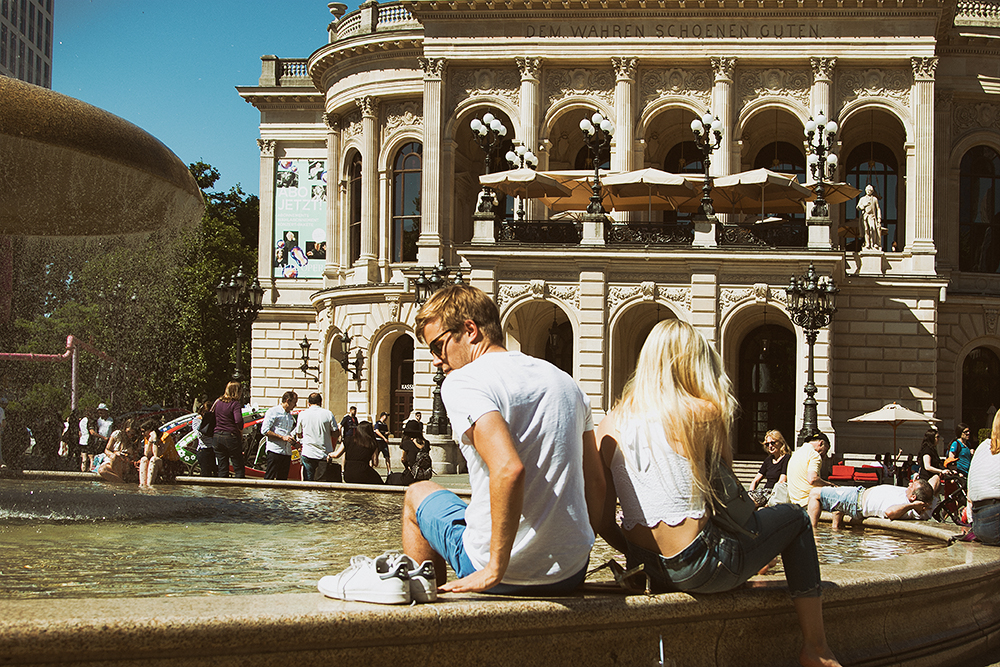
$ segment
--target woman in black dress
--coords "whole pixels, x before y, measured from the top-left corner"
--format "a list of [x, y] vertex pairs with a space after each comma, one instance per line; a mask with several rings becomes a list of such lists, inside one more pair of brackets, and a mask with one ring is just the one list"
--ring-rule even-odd
[[377, 471], [372, 467], [377, 450], [375, 435], [371, 422], [361, 421], [355, 429], [353, 438], [349, 439], [345, 446], [345, 458], [343, 476], [345, 482], [359, 484], [384, 484], [383, 480]]

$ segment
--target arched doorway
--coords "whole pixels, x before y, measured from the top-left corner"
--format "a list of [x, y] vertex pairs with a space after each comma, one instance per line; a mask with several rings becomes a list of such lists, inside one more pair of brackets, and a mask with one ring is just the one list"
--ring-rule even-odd
[[393, 433], [401, 433], [403, 424], [413, 408], [414, 360], [414, 346], [413, 339], [407, 335], [401, 335], [393, 344], [391, 349], [390, 406], [389, 430]]
[[628, 309], [614, 325], [609, 353], [611, 357], [610, 380], [610, 392], [607, 399], [609, 407], [614, 405], [622, 395], [625, 385], [635, 370], [641, 350], [653, 327], [662, 320], [675, 319], [675, 314], [670, 309], [660, 306], [657, 302], [641, 301]]
[[962, 407], [961, 420], [971, 426], [974, 440], [979, 429], [990, 427], [990, 405], [995, 409], [1000, 406], [1000, 359], [994, 351], [985, 347], [979, 347], [972, 350], [963, 361], [962, 374]]
[[766, 431], [773, 429], [780, 430], [791, 448], [795, 446], [795, 388], [794, 384], [796, 365], [795, 355], [796, 343], [794, 333], [781, 326], [770, 324], [758, 327], [751, 331], [740, 345], [737, 398], [742, 409], [737, 419], [737, 455], [746, 458], [762, 458], [764, 454], [760, 444]]

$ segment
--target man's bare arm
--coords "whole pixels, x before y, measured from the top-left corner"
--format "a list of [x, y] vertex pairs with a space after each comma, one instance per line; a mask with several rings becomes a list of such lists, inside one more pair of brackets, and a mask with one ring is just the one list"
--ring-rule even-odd
[[489, 471], [491, 516], [492, 527], [490, 547], [490, 559], [486, 567], [466, 577], [443, 584], [439, 590], [457, 592], [476, 592], [486, 590], [500, 583], [507, 569], [523, 506], [524, 482], [525, 470], [517, 452], [507, 424], [498, 411], [492, 411], [480, 417], [468, 432], [473, 445], [482, 458]]

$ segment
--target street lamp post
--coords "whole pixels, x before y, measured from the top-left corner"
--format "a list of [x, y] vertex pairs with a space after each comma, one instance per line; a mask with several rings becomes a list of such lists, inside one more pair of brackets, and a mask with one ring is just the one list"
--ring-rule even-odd
[[606, 213], [602, 203], [602, 195], [599, 170], [601, 162], [601, 156], [610, 151], [610, 146], [615, 130], [614, 122], [605, 118], [599, 112], [595, 112], [591, 118], [584, 118], [580, 123], [580, 128], [584, 134], [585, 141], [590, 151], [595, 173], [592, 188], [592, 194], [587, 210], [590, 215], [602, 215]]
[[[505, 156], [508, 163], [515, 169], [526, 167], [535, 170], [538, 165], [537, 157], [525, 146], [521, 145], [512, 150], [507, 152]], [[526, 218], [525, 213], [524, 199], [519, 197], [519, 201], [517, 217], [522, 221]]]
[[[507, 128], [503, 125], [501, 121], [490, 113], [486, 113], [482, 119], [474, 118], [470, 124], [474, 137], [485, 154], [485, 171], [487, 175], [491, 173], [496, 154], [507, 132]], [[493, 213], [493, 193], [491, 188], [483, 185], [476, 212], [485, 213]]]
[[[432, 393], [433, 399], [432, 410], [427, 427], [427, 433], [431, 435], [438, 435], [451, 436], [451, 429], [441, 395], [441, 386], [445, 378], [444, 372], [439, 365], [433, 379], [435, 386]], [[451, 272], [442, 259], [437, 266], [431, 270], [431, 274], [428, 278], [425, 269], [421, 269], [420, 276], [414, 281], [415, 287], [415, 300], [421, 307], [432, 294], [449, 283], [448, 278]], [[449, 284], [464, 284], [463, 272], [459, 268]]]
[[810, 118], [806, 124], [804, 131], [807, 141], [807, 149], [809, 153], [807, 160], [812, 177], [816, 179], [816, 198], [813, 204], [813, 217], [829, 218], [829, 208], [825, 198], [824, 180], [831, 177], [835, 172], [838, 161], [837, 155], [831, 152], [835, 137], [839, 128], [835, 120], [826, 118], [825, 114], [820, 110], [815, 116]]
[[793, 276], [786, 291], [788, 309], [795, 324], [803, 328], [808, 345], [807, 382], [805, 388], [806, 398], [803, 405], [803, 423], [798, 435], [797, 444], [802, 444], [806, 438], [818, 431], [817, 404], [815, 396], [817, 390], [814, 380], [814, 346], [820, 329], [829, 325], [836, 310], [836, 295], [840, 292], [830, 276], [817, 276], [814, 267], [811, 263], [805, 275], [798, 278]]
[[242, 372], [242, 339], [250, 325], [256, 320], [262, 305], [264, 292], [256, 277], [252, 284], [248, 284], [248, 278], [240, 268], [236, 274], [228, 277], [223, 277], [216, 289], [217, 303], [224, 318], [230, 322], [234, 329], [236, 337], [236, 357], [235, 370], [232, 379], [241, 383], [244, 379]]
[[702, 162], [704, 175], [701, 204], [695, 217], [701, 221], [717, 222], [711, 197], [712, 181], [710, 173], [711, 154], [721, 146], [722, 134], [722, 121], [708, 112], [700, 118], [696, 118], [692, 121], [690, 126], [695, 138], [696, 147], [702, 152], [703, 158]]

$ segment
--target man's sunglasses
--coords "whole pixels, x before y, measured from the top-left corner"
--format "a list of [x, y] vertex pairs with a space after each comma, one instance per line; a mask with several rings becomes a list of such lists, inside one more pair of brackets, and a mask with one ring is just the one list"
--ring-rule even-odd
[[440, 359], [443, 350], [444, 342], [442, 339], [447, 335], [455, 332], [449, 329], [442, 332], [428, 343], [429, 350], [433, 356]]

